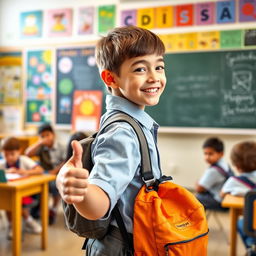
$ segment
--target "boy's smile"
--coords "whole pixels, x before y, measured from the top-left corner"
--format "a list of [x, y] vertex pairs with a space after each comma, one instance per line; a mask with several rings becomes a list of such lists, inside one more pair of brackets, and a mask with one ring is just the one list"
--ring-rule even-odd
[[113, 80], [108, 86], [112, 87], [113, 95], [119, 96], [123, 97], [136, 104], [143, 110], [146, 106], [153, 106], [157, 104], [162, 93], [165, 87], [166, 81], [164, 66], [164, 62], [163, 57], [154, 54], [152, 55], [148, 55], [136, 57], [125, 60], [122, 64], [120, 68], [120, 75], [111, 72], [113, 76]]

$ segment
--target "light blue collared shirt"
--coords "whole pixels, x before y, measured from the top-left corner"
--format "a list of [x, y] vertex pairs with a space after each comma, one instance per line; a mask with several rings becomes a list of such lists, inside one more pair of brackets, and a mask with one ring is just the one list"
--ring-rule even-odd
[[[215, 167], [211, 167], [211, 165], [204, 173], [202, 177], [201, 177], [199, 181], [199, 185], [203, 186], [206, 189], [211, 193], [216, 201], [221, 202], [220, 192], [224, 183], [225, 183], [226, 179], [219, 171], [217, 171]], [[221, 158], [216, 164], [220, 166], [224, 171], [228, 172], [229, 168], [228, 164], [225, 162], [223, 158]]]
[[[135, 197], [143, 184], [140, 174], [140, 168], [141, 158], [138, 139], [132, 127], [127, 122], [115, 122], [107, 127], [102, 134], [99, 135], [92, 145], [92, 158], [94, 162], [94, 166], [90, 174], [89, 182], [98, 186], [105, 191], [109, 198], [111, 204], [109, 213], [120, 198], [119, 209], [128, 232], [133, 233], [133, 210]], [[122, 97], [107, 95], [106, 102], [106, 112], [101, 119], [101, 124], [113, 113], [121, 111], [127, 113], [139, 122], [143, 130], [147, 140], [149, 148], [153, 173], [155, 178], [159, 178], [161, 175], [159, 155], [156, 143], [157, 132], [158, 124], [144, 111], [138, 108], [136, 105]], [[111, 224], [115, 225], [115, 221]]]

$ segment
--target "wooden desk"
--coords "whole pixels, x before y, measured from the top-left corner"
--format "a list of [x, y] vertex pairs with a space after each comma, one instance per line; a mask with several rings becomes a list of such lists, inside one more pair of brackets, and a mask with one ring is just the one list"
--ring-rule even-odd
[[41, 247], [44, 251], [47, 247], [47, 243], [48, 215], [48, 183], [57, 177], [54, 175], [47, 175], [38, 175], [29, 177], [15, 181], [4, 183], [0, 183], [0, 209], [11, 211], [12, 215], [12, 225], [13, 233], [12, 246], [13, 256], [19, 256], [21, 251], [21, 223], [22, 197], [40, 193], [41, 197], [41, 205], [40, 203], [41, 215], [42, 230], [41, 239]]
[[227, 194], [222, 202], [222, 206], [228, 208], [230, 208], [230, 247], [229, 256], [236, 256], [236, 251], [237, 233], [237, 222], [239, 215], [243, 214], [242, 213], [242, 210], [244, 206], [244, 197], [233, 196], [229, 194]]

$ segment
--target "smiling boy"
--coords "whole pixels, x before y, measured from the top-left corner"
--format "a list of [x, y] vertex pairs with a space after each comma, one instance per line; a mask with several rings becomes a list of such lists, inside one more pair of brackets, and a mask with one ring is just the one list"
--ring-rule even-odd
[[[73, 204], [79, 213], [86, 218], [94, 220], [108, 217], [117, 203], [127, 230], [132, 236], [133, 230], [133, 207], [135, 198], [143, 183], [140, 174], [141, 158], [138, 139], [132, 127], [127, 122], [115, 122], [107, 127], [96, 139], [92, 146], [92, 157], [94, 166], [89, 176], [87, 169], [82, 168], [82, 147], [77, 141], [73, 141], [73, 156], [61, 169], [57, 177], [57, 186], [62, 197], [66, 203]], [[163, 42], [151, 31], [133, 26], [115, 28], [99, 41], [96, 47], [96, 59], [101, 77], [111, 94], [106, 96], [106, 112], [101, 119], [101, 124], [114, 113], [123, 112], [133, 117], [142, 128], [148, 143], [154, 177], [158, 179], [161, 175], [159, 157], [156, 141], [158, 125], [144, 110], [145, 106], [153, 106], [158, 104], [160, 97], [164, 90], [166, 83], [163, 57], [165, 50]], [[102, 240], [89, 239], [86, 249], [86, 255], [129, 255], [119, 233], [116, 222], [112, 221], [110, 231]]]

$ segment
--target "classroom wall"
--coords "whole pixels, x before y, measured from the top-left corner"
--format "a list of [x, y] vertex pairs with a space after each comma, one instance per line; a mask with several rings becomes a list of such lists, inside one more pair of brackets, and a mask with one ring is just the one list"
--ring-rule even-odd
[[[199, 132], [189, 131], [181, 133], [177, 132], [160, 132], [158, 141], [162, 165], [162, 169], [165, 174], [169, 174], [173, 176], [175, 182], [188, 187], [192, 188], [207, 166], [203, 159], [202, 144], [205, 139], [210, 136], [218, 136], [224, 140], [226, 148], [225, 154], [225, 158], [229, 161], [230, 148], [239, 141], [247, 139], [256, 139], [256, 132], [248, 135], [242, 133], [238, 134], [230, 134], [226, 131], [217, 129], [217, 134], [206, 130], [201, 133]], [[47, 9], [65, 7], [75, 7], [95, 5], [112, 4], [118, 4], [117, 8], [125, 8], [149, 6], [156, 6], [155, 1], [129, 1], [109, 0], [102, 0], [86, 1], [78, 0], [74, 1], [66, 0], [46, 0], [42, 1], [28, 0], [0, 0], [0, 46], [19, 46], [42, 45], [50, 43], [60, 43], [93, 40], [98, 39], [97, 35], [86, 37], [81, 37], [73, 36], [69, 38], [45, 38], [26, 41], [19, 38], [19, 12], [40, 9]], [[179, 30], [186, 31], [200, 31], [209, 29], [212, 30], [218, 29], [218, 26], [204, 27], [194, 27], [188, 28], [176, 28], [173, 30], [176, 34]], [[192, 0], [188, 1], [176, 0], [171, 1], [158, 1], [157, 5], [166, 5], [170, 4], [203, 2], [206, 0], [200, 1]], [[252, 24], [229, 24], [220, 26], [223, 29], [241, 28], [252, 27]], [[59, 137], [64, 141], [68, 141], [69, 131], [57, 131]], [[164, 30], [163, 33], [168, 33], [168, 30]]]

